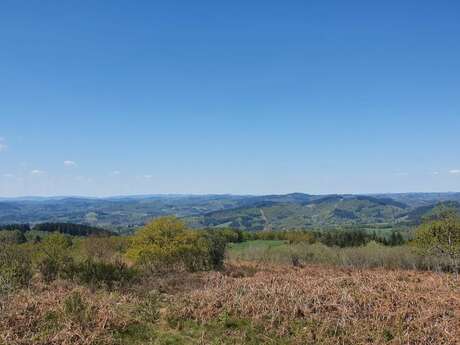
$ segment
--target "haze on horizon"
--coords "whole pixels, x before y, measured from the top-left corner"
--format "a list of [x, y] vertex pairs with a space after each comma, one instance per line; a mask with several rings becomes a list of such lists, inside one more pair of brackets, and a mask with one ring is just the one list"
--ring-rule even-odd
[[431, 192], [460, 191], [460, 158], [458, 146], [460, 129], [460, 2], [387, 1], [381, 4], [366, 1], [280, 2], [259, 1], [222, 3], [213, 1], [121, 2], [33, 1], [3, 1], [0, 5], [0, 90], [0, 197], [73, 195], [98, 196], [148, 194], [277, 194], [295, 192], [314, 194], [344, 193]]

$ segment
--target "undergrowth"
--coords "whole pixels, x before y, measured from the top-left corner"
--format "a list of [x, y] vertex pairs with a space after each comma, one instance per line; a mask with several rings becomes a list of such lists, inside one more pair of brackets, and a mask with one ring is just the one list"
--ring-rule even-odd
[[287, 266], [250, 263], [228, 264], [222, 272], [184, 273], [160, 277], [153, 281], [144, 281], [127, 288], [114, 289], [85, 287], [74, 281], [58, 280], [48, 283], [36, 277], [30, 286], [5, 297], [0, 301], [0, 345], [34, 344], [41, 345], [66, 345], [209, 344], [455, 344], [460, 338], [460, 285], [450, 274], [401, 270], [328, 268], [324, 266], [291, 267]]

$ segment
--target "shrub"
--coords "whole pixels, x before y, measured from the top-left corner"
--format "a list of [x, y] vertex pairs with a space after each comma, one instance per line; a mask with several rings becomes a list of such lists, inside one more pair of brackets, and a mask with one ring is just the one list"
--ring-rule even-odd
[[291, 243], [303, 243], [301, 242], [309, 243], [311, 244], [315, 242], [315, 236], [312, 232], [298, 231], [290, 231], [285, 233], [285, 239]]
[[90, 309], [86, 302], [84, 301], [82, 296], [80, 292], [74, 291], [64, 299], [63, 306], [64, 315], [69, 318], [74, 322], [79, 324], [83, 324], [89, 321], [91, 317], [90, 313]]
[[214, 269], [220, 269], [223, 267], [225, 255], [226, 246], [228, 242], [228, 237], [224, 237], [219, 234], [214, 232], [211, 230], [206, 234], [208, 242], [210, 242], [209, 247], [209, 253], [210, 267]]
[[131, 246], [127, 252], [127, 257], [133, 260], [142, 267], [151, 272], [165, 272], [184, 269], [190, 271], [206, 270], [216, 268], [220, 266], [223, 260], [225, 241], [208, 232], [192, 230], [187, 229], [183, 222], [174, 217], [163, 217], [152, 222], [139, 231], [133, 237]]
[[14, 289], [28, 285], [32, 277], [31, 261], [29, 253], [18, 245], [10, 245], [0, 244], [0, 293], [4, 293]]
[[340, 248], [341, 247], [330, 247], [320, 243], [309, 244], [305, 243], [289, 244], [281, 242], [261, 241], [255, 241], [242, 244], [234, 245], [230, 248], [228, 255], [231, 260], [244, 260], [264, 262], [301, 265], [310, 263], [360, 268], [381, 267], [392, 269], [398, 268], [443, 271], [447, 271], [452, 268], [447, 258], [440, 258], [433, 256], [427, 256], [421, 255], [416, 252], [409, 245], [395, 246], [386, 246], [373, 241], [364, 246]]
[[213, 232], [211, 233], [217, 234], [224, 238], [225, 242], [228, 243], [237, 243], [242, 242], [245, 240], [244, 236], [244, 232], [240, 230], [236, 230], [228, 228], [223, 228], [225, 229], [215, 229], [209, 230]]
[[93, 236], [91, 237], [85, 238], [80, 241], [81, 253], [84, 257], [95, 259], [95, 260], [112, 261], [118, 257], [126, 251], [128, 242], [127, 238], [115, 236], [105, 237], [97, 237]]
[[458, 273], [460, 266], [460, 218], [455, 211], [448, 211], [443, 212], [436, 220], [428, 220], [417, 229], [414, 242], [415, 246], [424, 254], [432, 255], [450, 260], [452, 270], [456, 272], [458, 277]]
[[76, 275], [80, 282], [95, 287], [106, 287], [110, 289], [116, 285], [123, 286], [133, 281], [136, 277], [137, 273], [135, 269], [129, 267], [124, 263], [120, 261], [116, 261], [115, 263], [110, 263], [99, 261], [95, 261], [92, 259], [88, 259], [76, 266]]
[[144, 321], [153, 323], [157, 321], [160, 317], [161, 296], [159, 292], [152, 290], [143, 297], [138, 305], [137, 312], [141, 319]]
[[27, 242], [26, 238], [22, 232], [18, 230], [1, 230], [0, 233], [0, 243], [11, 244], [21, 244]]
[[52, 281], [57, 278], [71, 278], [75, 272], [75, 266], [73, 258], [71, 256], [70, 249], [72, 245], [71, 237], [56, 233], [45, 238], [42, 242], [38, 244], [37, 265], [39, 270], [46, 282]]

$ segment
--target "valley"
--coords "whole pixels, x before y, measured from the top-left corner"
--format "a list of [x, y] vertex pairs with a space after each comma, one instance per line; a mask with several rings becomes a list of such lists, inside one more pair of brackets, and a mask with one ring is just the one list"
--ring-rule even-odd
[[25, 223], [35, 224], [46, 222], [66, 222], [101, 227], [122, 233], [130, 232], [155, 218], [167, 215], [174, 215], [185, 220], [193, 228], [217, 228], [228, 227], [242, 230], [257, 231], [261, 230], [324, 229], [342, 227], [382, 228], [405, 227], [420, 223], [422, 218], [438, 210], [443, 205], [450, 208], [460, 208], [460, 193], [412, 193], [368, 195], [312, 195], [300, 193], [294, 193], [283, 195], [265, 195], [261, 196], [241, 195], [159, 195], [105, 198], [81, 198], [83, 197], [0, 199], [0, 224]]

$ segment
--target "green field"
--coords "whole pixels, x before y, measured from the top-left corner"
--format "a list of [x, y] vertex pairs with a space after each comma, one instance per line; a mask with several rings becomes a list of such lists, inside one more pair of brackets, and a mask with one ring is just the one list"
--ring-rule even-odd
[[414, 251], [412, 247], [408, 245], [394, 246], [385, 246], [375, 242], [370, 242], [365, 245], [357, 247], [349, 247], [343, 248], [326, 246], [320, 243], [308, 244], [304, 243], [290, 244], [286, 241], [266, 240], [257, 240], [228, 245], [227, 254], [227, 258], [231, 261], [248, 261], [261, 263], [278, 264], [292, 264], [294, 261], [301, 265], [315, 264], [359, 268], [372, 268], [381, 267], [389, 269], [403, 268], [408, 269], [427, 269], [442, 270], [447, 263], [443, 260], [436, 258], [423, 256]]
[[239, 243], [233, 243], [229, 244], [229, 249], [230, 251], [235, 253], [242, 252], [249, 250], [260, 250], [258, 249], [270, 250], [270, 249], [286, 245], [286, 241], [276, 240], [253, 240], [255, 241], [250, 241]]

